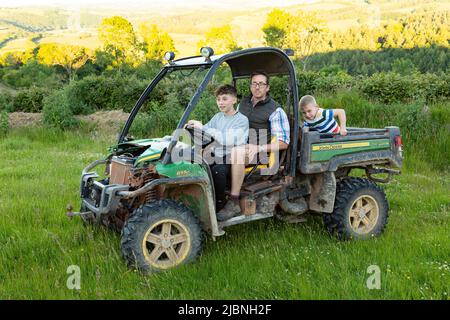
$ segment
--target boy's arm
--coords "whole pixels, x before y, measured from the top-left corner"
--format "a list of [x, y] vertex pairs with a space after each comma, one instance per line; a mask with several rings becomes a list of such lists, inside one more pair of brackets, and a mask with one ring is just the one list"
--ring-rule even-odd
[[334, 116], [338, 118], [339, 122], [340, 130], [340, 134], [343, 135], [347, 135], [346, 122], [346, 117], [345, 110], [343, 109], [333, 109]]
[[249, 125], [247, 117], [242, 117], [234, 122], [229, 128], [225, 129], [217, 129], [221, 127], [217, 122], [213, 125], [205, 129], [206, 125], [203, 127], [204, 131], [213, 137], [219, 145], [228, 146], [241, 145], [246, 143], [248, 137]]
[[303, 124], [303, 132], [309, 132], [309, 126], [310, 126], [308, 122], [306, 121], [304, 121]]
[[[196, 120], [190, 120], [186, 123], [185, 127], [187, 126], [191, 126], [195, 128], [202, 128], [203, 126], [201, 122]], [[209, 123], [205, 125], [205, 126], [209, 125]]]

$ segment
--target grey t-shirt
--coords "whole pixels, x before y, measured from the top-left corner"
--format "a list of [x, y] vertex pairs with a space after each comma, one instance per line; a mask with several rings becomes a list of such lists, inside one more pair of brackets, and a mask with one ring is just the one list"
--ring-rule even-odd
[[211, 135], [221, 146], [217, 146], [214, 148], [214, 152], [217, 157], [223, 157], [231, 152], [231, 149], [235, 146], [242, 145], [247, 143], [249, 127], [249, 122], [246, 116], [238, 112], [230, 116], [226, 116], [223, 112], [219, 112], [207, 123], [203, 127], [204, 131]]

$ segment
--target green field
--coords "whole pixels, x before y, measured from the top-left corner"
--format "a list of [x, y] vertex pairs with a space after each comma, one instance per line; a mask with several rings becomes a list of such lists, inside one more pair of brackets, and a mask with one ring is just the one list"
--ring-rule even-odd
[[[408, 150], [403, 173], [385, 187], [391, 208], [388, 226], [380, 238], [362, 242], [339, 241], [325, 233], [320, 217], [310, 217], [307, 223], [292, 225], [273, 220], [266, 220], [228, 228], [226, 235], [215, 242], [206, 237], [203, 253], [197, 262], [165, 272], [145, 277], [126, 267], [120, 251], [118, 235], [106, 230], [83, 226], [79, 219], [69, 220], [65, 215], [65, 207], [69, 203], [79, 206], [78, 189], [81, 170], [88, 163], [105, 155], [107, 147], [115, 141], [113, 137], [100, 135], [94, 131], [62, 132], [37, 127], [13, 130], [0, 140], [0, 299], [218, 299], [449, 299], [450, 289], [450, 175], [448, 171], [438, 171], [422, 159], [412, 156], [413, 150]], [[367, 267], [377, 264], [381, 271], [381, 290], [370, 290], [366, 287]], [[79, 265], [81, 272], [81, 290], [69, 290], [65, 284], [69, 276], [66, 272], [69, 265]]]

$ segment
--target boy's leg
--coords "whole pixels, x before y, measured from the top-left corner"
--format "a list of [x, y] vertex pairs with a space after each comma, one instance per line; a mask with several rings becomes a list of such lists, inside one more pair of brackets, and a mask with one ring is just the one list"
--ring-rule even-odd
[[232, 186], [231, 190], [230, 197], [224, 208], [218, 212], [217, 216], [219, 221], [226, 220], [240, 213], [241, 211], [239, 201], [240, 190], [244, 180], [245, 176], [245, 164], [249, 162], [248, 155], [248, 150], [247, 146], [239, 146], [233, 148], [231, 152], [231, 182]]
[[225, 205], [226, 201], [225, 191], [227, 189], [230, 172], [231, 165], [227, 164], [215, 164], [211, 166], [211, 173], [212, 173], [215, 192], [216, 198], [216, 212], [220, 211]]

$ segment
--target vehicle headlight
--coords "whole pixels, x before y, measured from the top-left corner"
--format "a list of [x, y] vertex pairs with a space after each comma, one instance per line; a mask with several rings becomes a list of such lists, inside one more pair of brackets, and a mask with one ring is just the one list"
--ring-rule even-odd
[[206, 58], [207, 58], [211, 57], [214, 53], [214, 50], [212, 48], [208, 47], [202, 47], [200, 50], [201, 57], [202, 56]]
[[167, 52], [166, 52], [164, 56], [164, 59], [168, 61], [172, 61], [175, 57], [175, 53], [171, 51]]

